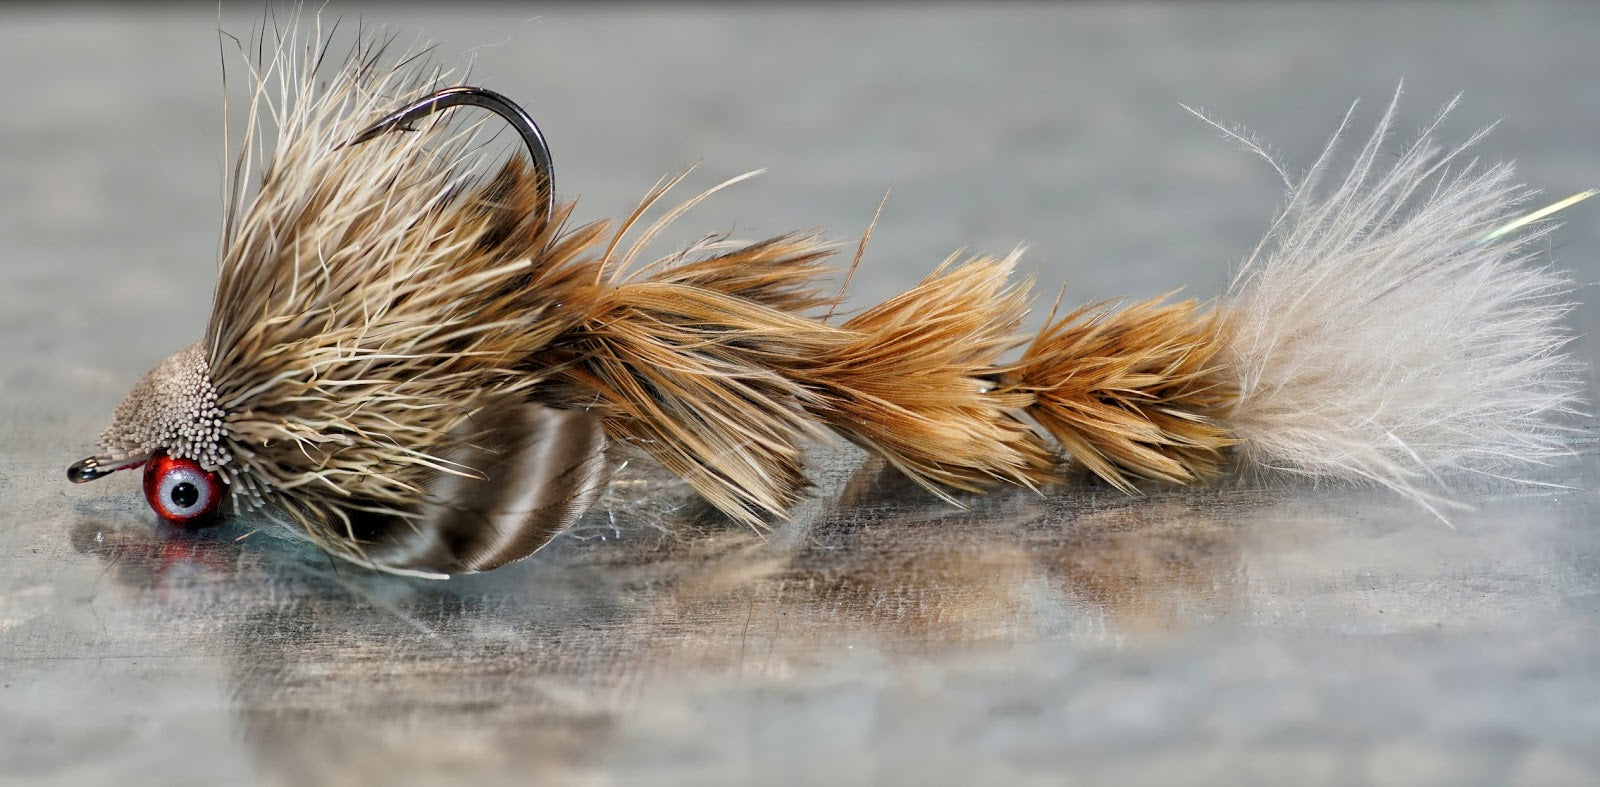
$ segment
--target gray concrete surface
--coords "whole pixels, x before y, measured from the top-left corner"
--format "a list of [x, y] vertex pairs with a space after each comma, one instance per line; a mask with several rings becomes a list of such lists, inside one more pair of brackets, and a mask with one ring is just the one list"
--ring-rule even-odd
[[[433, 583], [364, 574], [238, 523], [194, 536], [154, 523], [130, 477], [71, 488], [61, 470], [87, 451], [113, 405], [139, 373], [201, 332], [214, 272], [222, 141], [214, 8], [0, 8], [0, 185], [0, 784], [495, 783], [831, 783], [1593, 784], [1600, 780], [1600, 457], [1592, 440], [1540, 478], [1567, 489], [1463, 489], [1476, 508], [1447, 526], [1372, 491], [1238, 485], [1133, 498], [1086, 487], [993, 496], [956, 510], [887, 479], [843, 448], [818, 456], [818, 495], [766, 540], [705, 516], [680, 487], [641, 462], [576, 531], [533, 559], [487, 576]], [[1186, 287], [1210, 296], [1265, 225], [1280, 195], [1269, 170], [1184, 114], [1181, 101], [1255, 128], [1296, 164], [1308, 162], [1351, 100], [1365, 99], [1368, 121], [1403, 78], [1407, 127], [1461, 91], [1456, 133], [1504, 119], [1481, 153], [1519, 160], [1526, 181], [1559, 196], [1600, 184], [1599, 9], [1525, 4], [1301, 6], [1211, 3], [990, 7], [487, 6], [447, 12], [334, 6], [437, 41], [446, 61], [474, 52], [476, 80], [525, 101], [552, 139], [564, 191], [583, 194], [580, 217], [621, 215], [658, 176], [703, 159], [693, 185], [764, 166], [771, 174], [703, 205], [684, 225], [686, 234], [736, 227], [748, 235], [814, 225], [852, 241], [887, 188], [895, 189], [854, 290], [859, 303], [893, 294], [959, 246], [998, 251], [1029, 243], [1028, 267], [1078, 301]], [[1594, 363], [1600, 214], [1585, 204], [1552, 239], [1552, 252], [1581, 282], [1577, 353]], [[227, 30], [249, 32], [254, 8], [223, 15]]]

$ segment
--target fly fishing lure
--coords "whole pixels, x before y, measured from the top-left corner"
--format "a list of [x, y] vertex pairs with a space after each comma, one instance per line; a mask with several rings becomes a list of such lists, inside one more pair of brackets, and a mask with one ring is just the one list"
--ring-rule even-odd
[[[214, 308], [202, 340], [162, 362], [132, 389], [101, 438], [103, 453], [72, 465], [68, 477], [79, 482], [142, 465], [149, 504], [174, 524], [199, 523], [227, 507], [266, 509], [335, 555], [388, 571], [434, 575], [484, 571], [531, 554], [582, 515], [608, 482], [610, 445], [637, 445], [730, 517], [753, 525], [784, 514], [805, 490], [802, 445], [833, 431], [935, 492], [1047, 484], [1069, 460], [1130, 493], [1140, 481], [1195, 483], [1235, 466], [1384, 486], [1434, 509], [1450, 500], [1438, 475], [1459, 470], [1508, 477], [1563, 450], [1553, 418], [1577, 402], [1580, 368], [1564, 352], [1568, 286], [1558, 274], [1530, 260], [1529, 243], [1549, 231], [1544, 211], [1518, 216], [1529, 192], [1514, 183], [1510, 165], [1482, 166], [1432, 142], [1437, 121], [1394, 159], [1378, 156], [1393, 123], [1393, 103], [1338, 182], [1324, 188], [1333, 142], [1299, 180], [1274, 163], [1289, 189], [1286, 204], [1219, 300], [1091, 305], [1051, 319], [1037, 336], [1022, 334], [1030, 285], [1008, 282], [1016, 255], [948, 260], [905, 294], [837, 321], [818, 281], [832, 248], [817, 234], [791, 234], [747, 244], [717, 236], [640, 266], [646, 244], [707, 195], [687, 200], [623, 243], [679, 178], [658, 183], [614, 232], [603, 223], [569, 227], [572, 204], [556, 201], [549, 152], [535, 122], [511, 100], [481, 87], [439, 87], [441, 74], [416, 63], [380, 68], [381, 46], [361, 45], [327, 84], [312, 80], [326, 45], [298, 60], [283, 47], [255, 73], [250, 126], [230, 183]], [[464, 129], [444, 121], [455, 107], [485, 108], [517, 130], [533, 164], [514, 157], [487, 178], [473, 174], [480, 123]], [[270, 162], [256, 174], [271, 123], [277, 133]]]

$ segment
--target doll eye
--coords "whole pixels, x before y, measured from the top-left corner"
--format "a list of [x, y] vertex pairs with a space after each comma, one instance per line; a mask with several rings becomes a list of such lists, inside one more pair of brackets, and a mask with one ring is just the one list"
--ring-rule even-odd
[[221, 480], [216, 473], [206, 471], [194, 460], [173, 458], [159, 452], [147, 462], [143, 480], [144, 493], [151, 507], [164, 519], [176, 525], [189, 525], [200, 524], [215, 514], [223, 497]]

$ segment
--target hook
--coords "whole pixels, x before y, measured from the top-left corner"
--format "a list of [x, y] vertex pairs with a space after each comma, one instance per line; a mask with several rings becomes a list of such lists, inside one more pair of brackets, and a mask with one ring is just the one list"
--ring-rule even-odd
[[525, 144], [537, 170], [544, 176], [545, 196], [544, 214], [546, 223], [553, 219], [555, 209], [554, 174], [550, 149], [538, 126], [524, 109], [503, 95], [484, 88], [468, 86], [457, 86], [443, 89], [422, 98], [394, 112], [363, 131], [344, 146], [360, 144], [393, 130], [406, 128], [411, 121], [455, 106], [473, 106], [489, 110], [504, 119], [518, 132]]

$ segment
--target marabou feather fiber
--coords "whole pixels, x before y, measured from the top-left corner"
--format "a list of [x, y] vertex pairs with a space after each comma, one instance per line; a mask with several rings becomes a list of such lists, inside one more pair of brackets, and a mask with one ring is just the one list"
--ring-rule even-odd
[[[1384, 156], [1393, 104], [1343, 175], [1327, 186], [1334, 144], [1290, 187], [1286, 205], [1225, 295], [1210, 305], [1189, 301], [1088, 306], [1051, 321], [1036, 336], [1023, 331], [1032, 282], [1010, 282], [1015, 256], [949, 259], [904, 295], [835, 320], [817, 281], [832, 247], [814, 233], [744, 243], [716, 236], [654, 261], [642, 257], [651, 241], [707, 195], [701, 194], [644, 222], [679, 178], [660, 182], [621, 223], [568, 226], [570, 203], [543, 217], [544, 177], [511, 160], [483, 178], [481, 124], [451, 124], [438, 115], [356, 146], [347, 144], [378, 118], [445, 83], [422, 57], [388, 68], [384, 42], [365, 39], [328, 81], [317, 80], [327, 43], [299, 44], [292, 32], [253, 63], [250, 124], [231, 183], [214, 311], [202, 343], [140, 382], [103, 440], [114, 459], [178, 450], [220, 473], [242, 505], [271, 507], [333, 553], [391, 570], [479, 571], [529, 554], [582, 513], [606, 479], [606, 445], [625, 442], [646, 451], [728, 515], [753, 525], [784, 514], [806, 490], [803, 445], [833, 431], [940, 494], [1004, 484], [1040, 487], [1069, 459], [1128, 492], [1144, 481], [1196, 483], [1239, 463], [1303, 476], [1381, 484], [1430, 506], [1449, 498], [1436, 476], [1457, 469], [1507, 477], [1562, 450], [1553, 420], [1576, 404], [1578, 368], [1563, 352], [1567, 283], [1531, 257], [1548, 224], [1501, 235], [1527, 196], [1506, 165], [1480, 165], [1432, 141], [1437, 122], [1395, 158]], [[153, 391], [201, 391], [204, 401], [152, 402]]]
[[1236, 398], [1220, 416], [1232, 432], [1241, 459], [1254, 465], [1304, 476], [1376, 483], [1428, 505], [1449, 500], [1443, 476], [1460, 471], [1510, 478], [1564, 450], [1555, 422], [1578, 403], [1581, 367], [1565, 354], [1569, 283], [1534, 257], [1550, 223], [1492, 238], [1490, 233], [1518, 217], [1530, 192], [1514, 181], [1511, 164], [1484, 165], [1462, 153], [1478, 136], [1453, 149], [1442, 148], [1433, 136], [1447, 108], [1396, 156], [1384, 152], [1396, 111], [1392, 101], [1346, 173], [1327, 184], [1337, 136], [1302, 179], [1290, 183], [1286, 205], [1257, 251], [1245, 262], [1218, 308], [1227, 316], [1220, 358], [1237, 388]]

